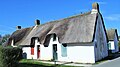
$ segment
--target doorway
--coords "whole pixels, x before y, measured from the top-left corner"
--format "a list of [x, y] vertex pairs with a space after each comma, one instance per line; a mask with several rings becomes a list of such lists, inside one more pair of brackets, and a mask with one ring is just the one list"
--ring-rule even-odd
[[53, 59], [54, 61], [58, 59], [57, 52], [57, 44], [53, 44]]
[[37, 45], [37, 58], [40, 58], [40, 45]]

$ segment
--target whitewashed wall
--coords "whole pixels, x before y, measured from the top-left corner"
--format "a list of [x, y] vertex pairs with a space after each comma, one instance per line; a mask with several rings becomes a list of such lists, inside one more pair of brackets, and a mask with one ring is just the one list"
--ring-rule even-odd
[[[26, 59], [38, 59], [37, 56], [38, 56], [37, 53], [37, 45], [40, 45], [37, 38], [36, 40], [35, 38], [35, 44], [34, 51], [34, 55], [31, 55], [31, 47], [30, 46], [28, 47], [22, 47], [23, 54], [24, 53], [26, 53], [26, 57], [27, 55]], [[14, 40], [12, 40], [11, 46], [16, 47], [18, 46], [14, 46]]]
[[99, 14], [98, 17], [96, 28], [96, 30], [94, 42], [95, 49], [94, 47], [95, 51], [95, 58], [96, 62], [98, 60], [102, 60], [100, 59], [104, 58], [108, 56], [108, 51], [107, 40], [105, 32], [103, 27], [102, 20]]
[[[48, 47], [45, 47], [43, 45], [40, 45], [41, 55], [40, 55], [40, 58], [41, 60], [52, 60], [53, 59], [53, 44], [57, 44], [57, 47], [58, 45], [62, 45], [58, 42], [58, 38], [56, 38], [56, 41], [53, 41], [53, 36], [51, 36], [51, 39], [50, 39], [49, 46]], [[58, 48], [59, 48], [59, 47]], [[59, 50], [59, 49], [58, 50]]]
[[110, 44], [108, 45], [110, 45], [109, 50], [112, 50], [114, 53], [115, 49], [114, 41], [109, 41]]
[[41, 45], [40, 44], [38, 41], [38, 39], [35, 39], [35, 43], [34, 52], [33, 59], [38, 59], [37, 55], [38, 57], [37, 52], [38, 52], [37, 49], [37, 45]]
[[[48, 47], [44, 47], [42, 44], [40, 48], [41, 50], [41, 54], [40, 59], [43, 60], [49, 60], [53, 59], [53, 44], [57, 44], [57, 49], [58, 57], [58, 61], [62, 61], [71, 62], [72, 60], [72, 62], [87, 63], [95, 63], [95, 61], [94, 48], [93, 43], [89, 44], [66, 44], [69, 45], [84, 45], [82, 46], [67, 46], [67, 57], [62, 57], [61, 52], [61, 45], [58, 40], [58, 36], [56, 39], [56, 41], [53, 41], [53, 37], [51, 36], [50, 42]], [[91, 46], [88, 46], [89, 45]]]
[[113, 41], [109, 41], [111, 47], [108, 49], [113, 51], [111, 52], [113, 53], [120, 51], [119, 50], [118, 42], [116, 34], [114, 36], [114, 40]]
[[40, 45], [37, 38], [36, 40], [35, 38], [35, 44], [34, 51], [34, 55], [31, 55], [31, 47], [23, 47], [22, 49], [24, 54], [25, 52], [27, 55], [27, 59], [38, 59], [37, 55], [38, 57], [37, 52], [38, 52], [37, 49], [37, 45]]
[[[67, 57], [62, 57], [62, 55], [61, 55], [61, 46], [60, 45], [58, 45], [58, 49], [59, 49], [58, 52], [59, 54], [58, 54], [58, 61], [67, 61], [67, 62], [79, 62], [79, 63], [95, 63], [94, 46], [92, 46], [93, 44], [67, 44], [68, 46], [67, 46]], [[69, 45], [79, 45], [79, 46], [69, 46]], [[90, 46], [86, 46], [86, 45], [90, 45]], [[83, 45], [83, 46], [80, 46], [80, 45]], [[84, 46], [85, 45], [85, 46]]]
[[29, 47], [23, 47], [22, 49], [23, 53], [26, 53], [26, 59], [32, 59], [31, 52], [31, 48]]

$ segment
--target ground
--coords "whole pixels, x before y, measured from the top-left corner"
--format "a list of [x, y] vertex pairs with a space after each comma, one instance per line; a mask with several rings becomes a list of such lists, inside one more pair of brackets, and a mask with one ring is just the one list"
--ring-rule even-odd
[[120, 67], [120, 52], [112, 54], [109, 54], [111, 55], [104, 60], [97, 62], [98, 63], [90, 67]]
[[82, 64], [78, 63], [66, 62], [68, 63], [62, 62], [56, 62], [58, 64], [53, 63], [55, 62], [48, 61], [33, 60], [30, 60], [24, 59], [20, 61], [18, 67], [120, 67], [120, 62], [119, 64], [120, 60], [120, 52], [112, 54], [111, 55], [110, 53], [108, 57], [99, 61], [94, 64]]
[[42, 61], [36, 60], [30, 60], [24, 59], [20, 61], [18, 67], [78, 67], [76, 66], [69, 66], [61, 65], [55, 64], [57, 65], [53, 64], [43, 63]]

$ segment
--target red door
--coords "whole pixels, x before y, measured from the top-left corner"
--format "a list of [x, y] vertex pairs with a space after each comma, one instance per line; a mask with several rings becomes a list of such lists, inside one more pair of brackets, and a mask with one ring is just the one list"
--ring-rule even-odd
[[38, 50], [38, 59], [40, 56], [40, 50]]
[[37, 53], [39, 59], [40, 56], [40, 45], [38, 45], [37, 47], [37, 51], [39, 51]]

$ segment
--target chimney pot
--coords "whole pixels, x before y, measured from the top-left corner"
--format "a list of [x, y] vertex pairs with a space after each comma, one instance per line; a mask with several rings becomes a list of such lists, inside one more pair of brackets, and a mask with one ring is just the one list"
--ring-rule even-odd
[[95, 9], [99, 11], [99, 4], [96, 2], [92, 4], [92, 9]]
[[38, 20], [35, 20], [35, 24], [38, 25], [40, 25], [40, 20], [36, 19]]
[[20, 28], [21, 30], [21, 26], [20, 26], [15, 27], [19, 30]]

